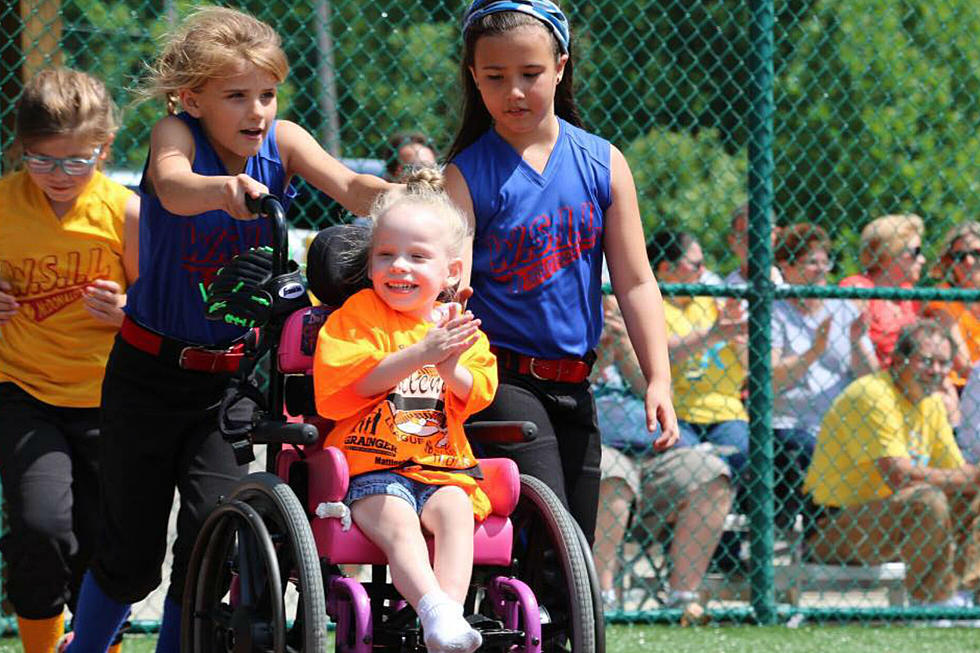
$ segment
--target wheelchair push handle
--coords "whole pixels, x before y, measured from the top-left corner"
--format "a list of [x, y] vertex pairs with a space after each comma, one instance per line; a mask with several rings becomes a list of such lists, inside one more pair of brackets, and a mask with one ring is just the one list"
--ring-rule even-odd
[[257, 197], [246, 195], [245, 200], [246, 208], [257, 215], [269, 217], [272, 224], [273, 263], [272, 274], [277, 276], [286, 272], [288, 263], [288, 233], [286, 224], [284, 207], [276, 197], [270, 194], [262, 194]]

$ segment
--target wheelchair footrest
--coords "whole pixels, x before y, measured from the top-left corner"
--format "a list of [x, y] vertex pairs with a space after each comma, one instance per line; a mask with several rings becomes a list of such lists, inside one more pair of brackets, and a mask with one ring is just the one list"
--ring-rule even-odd
[[495, 650], [508, 651], [513, 646], [522, 644], [525, 638], [525, 632], [506, 629], [501, 621], [480, 614], [466, 615], [466, 620], [475, 630], [479, 631], [483, 639], [481, 650], [491, 651]]

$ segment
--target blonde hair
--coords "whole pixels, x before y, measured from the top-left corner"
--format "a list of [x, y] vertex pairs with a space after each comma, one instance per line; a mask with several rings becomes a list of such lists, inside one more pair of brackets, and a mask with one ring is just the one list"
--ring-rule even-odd
[[87, 73], [68, 68], [59, 67], [42, 70], [26, 84], [17, 103], [14, 150], [16, 156], [36, 141], [55, 136], [69, 135], [96, 145], [111, 143], [120, 125], [118, 110], [103, 82]]
[[459, 256], [467, 240], [473, 236], [466, 219], [462, 213], [450, 199], [444, 188], [444, 177], [442, 171], [433, 167], [425, 167], [414, 170], [406, 179], [406, 185], [379, 195], [376, 199], [369, 214], [372, 245], [375, 230], [385, 216], [397, 207], [407, 205], [423, 208], [444, 222], [449, 243], [448, 250], [451, 256]]
[[143, 99], [162, 97], [166, 100], [168, 113], [177, 113], [179, 89], [199, 89], [210, 80], [232, 75], [235, 63], [248, 62], [269, 73], [280, 82], [285, 81], [289, 68], [288, 61], [281, 45], [281, 39], [271, 26], [242, 11], [220, 7], [205, 7], [189, 15], [176, 30], [168, 35], [162, 54], [150, 68], [147, 82], [141, 93]]
[[924, 223], [922, 218], [915, 214], [893, 214], [879, 217], [867, 224], [862, 230], [860, 240], [860, 262], [863, 269], [867, 272], [874, 272], [879, 270], [885, 256], [891, 259], [897, 258], [905, 248], [913, 235], [918, 236], [921, 240], [924, 230]]
[[[472, 237], [472, 232], [465, 217], [448, 196], [444, 188], [444, 176], [441, 170], [433, 167], [424, 167], [411, 171], [406, 180], [406, 184], [381, 194], [376, 198], [369, 213], [366, 231], [348, 235], [347, 245], [337, 257], [342, 269], [349, 271], [343, 281], [353, 287], [362, 286], [367, 283], [368, 267], [370, 263], [370, 252], [374, 245], [374, 236], [379, 224], [394, 208], [408, 205], [422, 208], [441, 219], [445, 225], [445, 233], [448, 238], [448, 253], [454, 257], [462, 253], [466, 241]], [[448, 302], [455, 294], [455, 289], [450, 289], [439, 298]]]

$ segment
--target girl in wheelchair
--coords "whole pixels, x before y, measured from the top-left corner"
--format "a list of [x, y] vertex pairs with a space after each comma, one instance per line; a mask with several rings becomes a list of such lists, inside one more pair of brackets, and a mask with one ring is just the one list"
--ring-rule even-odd
[[[439, 300], [451, 296], [461, 274], [463, 245], [471, 237], [465, 220], [442, 189], [442, 174], [431, 169], [415, 172], [405, 190], [382, 194], [371, 213], [369, 234], [362, 248], [350, 256], [363, 256], [371, 286], [353, 295], [329, 317], [319, 334], [313, 370], [317, 411], [336, 422], [325, 443], [343, 450], [352, 476], [346, 501], [356, 525], [386, 554], [393, 584], [419, 615], [427, 649], [438, 652], [472, 652], [482, 644], [481, 635], [463, 618], [463, 605], [472, 572], [474, 521], [484, 519], [490, 510], [489, 499], [476, 484], [481, 472], [461, 426], [467, 417], [490, 404], [497, 386], [496, 361], [476, 319], [457, 302]], [[434, 561], [432, 565], [423, 532], [434, 537]]]

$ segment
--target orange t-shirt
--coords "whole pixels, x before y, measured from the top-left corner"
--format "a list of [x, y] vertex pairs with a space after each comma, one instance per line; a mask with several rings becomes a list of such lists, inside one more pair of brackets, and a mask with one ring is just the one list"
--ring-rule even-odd
[[[980, 320], [973, 314], [964, 302], [930, 301], [927, 307], [927, 311], [934, 314], [945, 313], [956, 323], [965, 342], [971, 365], [980, 361]], [[956, 384], [962, 386], [967, 382], [954, 372], [951, 376]], [[940, 288], [949, 288], [949, 284], [941, 284]]]
[[319, 414], [336, 422], [326, 439], [325, 446], [334, 446], [344, 451], [352, 476], [385, 468], [426, 484], [459, 486], [470, 495], [476, 518], [483, 520], [490, 512], [489, 499], [479, 487], [472, 473], [478, 471], [477, 462], [463, 430], [463, 423], [471, 415], [489, 405], [494, 396], [498, 382], [495, 356], [490, 352], [487, 337], [481, 333], [478, 341], [461, 357], [460, 362], [473, 376], [473, 384], [469, 396], [464, 399], [447, 392], [434, 366], [426, 366], [415, 371], [385, 394], [362, 398], [352, 386], [388, 355], [420, 341], [434, 324], [391, 310], [370, 288], [357, 293], [331, 314], [319, 333], [313, 368], [316, 406]]

